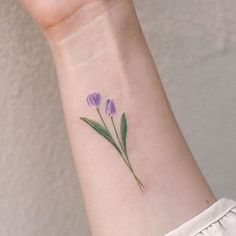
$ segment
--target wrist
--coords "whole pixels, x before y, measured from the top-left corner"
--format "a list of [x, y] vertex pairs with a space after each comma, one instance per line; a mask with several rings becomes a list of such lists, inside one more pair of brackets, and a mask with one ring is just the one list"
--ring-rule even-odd
[[139, 26], [134, 7], [131, 0], [123, 0], [119, 1], [109, 1], [106, 4], [102, 1], [93, 5], [87, 6], [76, 12], [62, 23], [53, 26], [44, 31], [54, 56], [58, 69], [72, 67], [81, 63], [84, 63], [98, 56], [109, 47], [109, 50], [120, 47], [120, 44], [126, 44], [139, 34], [141, 35]]

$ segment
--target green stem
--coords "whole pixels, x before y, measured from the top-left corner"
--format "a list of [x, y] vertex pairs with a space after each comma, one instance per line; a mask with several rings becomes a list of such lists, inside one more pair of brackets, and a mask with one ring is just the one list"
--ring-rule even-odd
[[114, 120], [112, 116], [110, 116], [114, 130], [119, 143], [120, 147], [122, 150], [125, 156], [125, 158], [122, 154], [122, 157], [130, 171], [131, 171], [137, 183], [142, 191], [143, 191], [144, 186], [137, 176], [136, 175], [132, 167], [127, 154], [123, 146], [119, 136], [115, 125]]
[[[120, 154], [122, 158], [126, 165], [132, 173], [138, 185], [141, 190], [142, 191], [143, 191], [143, 187], [144, 187], [142, 183], [135, 174], [133, 169], [132, 168], [129, 160], [127, 155], [124, 150], [123, 146], [121, 142], [116, 128], [114, 122], [113, 118], [111, 116], [112, 123], [115, 130], [116, 135], [118, 139], [118, 141], [120, 145], [121, 151], [120, 149]], [[114, 143], [115, 143], [115, 141], [112, 136], [100, 112], [99, 108], [96, 109], [103, 125], [106, 130], [110, 135]], [[123, 156], [125, 155], [125, 157]], [[124, 155], [123, 154], [124, 152]]]
[[140, 189], [143, 191], [143, 187], [144, 187], [140, 180], [138, 178], [135, 174], [132, 168], [128, 163], [122, 153], [121, 156], [125, 163], [127, 167], [128, 167], [136, 181]]
[[143, 184], [139, 179], [135, 173], [130, 162], [127, 154], [126, 153], [126, 157], [128, 161], [128, 163], [130, 167], [130, 169], [133, 174], [135, 178], [144, 189], [144, 185]]
[[126, 154], [124, 148], [122, 144], [119, 136], [115, 125], [114, 120], [112, 116], [110, 116], [114, 130], [119, 143], [122, 150], [124, 154]]
[[101, 120], [107, 132], [110, 134], [110, 133], [108, 129], [102, 116], [100, 112], [99, 108], [96, 109]]
[[134, 171], [129, 162], [128, 163], [126, 159], [121, 153], [121, 156], [129, 170], [130, 170], [138, 185], [141, 190], [143, 191], [144, 186], [140, 180], [139, 179], [134, 172]]
[[118, 151], [121, 156], [122, 154], [122, 150], [120, 150], [120, 149], [117, 145], [109, 130], [108, 129], [108, 128], [100, 112], [99, 108], [96, 109], [99, 116], [104, 127], [110, 136], [112, 142], [115, 144]]

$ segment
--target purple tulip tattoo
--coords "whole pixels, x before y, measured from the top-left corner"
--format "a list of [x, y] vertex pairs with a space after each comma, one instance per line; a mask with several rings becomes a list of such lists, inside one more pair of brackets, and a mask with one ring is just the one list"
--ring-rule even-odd
[[[118, 131], [115, 124], [114, 117], [117, 113], [114, 101], [111, 99], [106, 100], [105, 114], [109, 116], [113, 129], [112, 133], [108, 128], [104, 119], [100, 111], [100, 107], [101, 99], [100, 93], [96, 92], [92, 92], [94, 93], [89, 94], [87, 98], [87, 102], [90, 107], [92, 107], [96, 108], [96, 110], [100, 119], [102, 124], [99, 123], [90, 119], [83, 117], [79, 118], [83, 121], [109, 142], [118, 152], [125, 164], [128, 168], [133, 176], [137, 184], [143, 192], [144, 186], [142, 183], [136, 175], [133, 169], [128, 155], [126, 141], [128, 127], [127, 129], [127, 122], [125, 113], [123, 113], [121, 117], [120, 130], [120, 135], [119, 137]], [[116, 138], [113, 137], [113, 133], [115, 133], [114, 134]]]
[[106, 114], [112, 117], [112, 116], [116, 114], [116, 110], [115, 105], [113, 101], [114, 100], [108, 99], [106, 103], [106, 107], [105, 112]]
[[95, 92], [90, 94], [89, 94], [87, 98], [87, 102], [89, 106], [93, 106], [97, 108], [99, 107], [101, 101], [101, 97], [99, 93]]

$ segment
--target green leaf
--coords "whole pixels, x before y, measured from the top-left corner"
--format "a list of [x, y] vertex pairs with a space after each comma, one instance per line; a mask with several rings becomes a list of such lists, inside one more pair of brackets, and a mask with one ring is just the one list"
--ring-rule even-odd
[[124, 150], [125, 154], [127, 154], [126, 138], [127, 136], [127, 123], [125, 113], [123, 113], [121, 119], [121, 128], [120, 126], [121, 136], [122, 143]]
[[102, 125], [95, 121], [91, 120], [87, 118], [81, 117], [82, 118], [79, 118], [91, 127], [99, 134], [102, 136], [114, 146], [119, 153], [120, 155], [121, 153], [121, 152], [119, 148], [115, 142], [111, 135]]

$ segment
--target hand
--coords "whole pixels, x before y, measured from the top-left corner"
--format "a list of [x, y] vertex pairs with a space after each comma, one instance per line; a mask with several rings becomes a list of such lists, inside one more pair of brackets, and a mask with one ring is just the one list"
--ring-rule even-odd
[[45, 30], [61, 23], [72, 16], [82, 8], [87, 5], [94, 5], [95, 10], [100, 10], [96, 8], [100, 4], [107, 5], [112, 1], [110, 0], [57, 0], [20, 0], [20, 1], [26, 8], [30, 13], [34, 19], [38, 22], [41, 27]]

